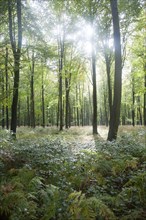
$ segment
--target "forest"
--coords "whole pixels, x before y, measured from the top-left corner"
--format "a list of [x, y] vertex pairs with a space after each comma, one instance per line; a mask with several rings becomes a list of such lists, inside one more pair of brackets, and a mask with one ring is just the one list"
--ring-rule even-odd
[[146, 220], [146, 215], [146, 2], [142, 0], [0, 0], [0, 220]]

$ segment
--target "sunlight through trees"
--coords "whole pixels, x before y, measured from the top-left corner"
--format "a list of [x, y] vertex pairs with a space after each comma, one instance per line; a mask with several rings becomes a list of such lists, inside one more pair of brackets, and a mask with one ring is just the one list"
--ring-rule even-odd
[[[146, 85], [145, 68], [145, 19], [144, 2], [141, 0], [125, 1], [125, 3], [121, 0], [117, 1], [118, 16], [115, 18], [115, 22], [119, 21], [119, 33], [121, 37], [121, 43], [117, 41], [117, 37], [115, 32], [114, 17], [116, 1], [85, 0], [81, 1], [41, 1], [37, 0], [33, 1], [8, 1], [1, 0], [0, 5], [1, 18], [0, 29], [1, 30], [0, 39], [1, 60], [0, 67], [1, 73], [0, 108], [1, 124], [2, 128], [10, 129], [13, 135], [16, 136], [16, 127], [19, 126], [56, 126], [61, 130], [75, 126], [93, 125], [93, 134], [97, 134], [97, 125], [109, 125], [109, 140], [116, 139], [119, 125], [146, 125], [146, 94], [145, 89]], [[116, 58], [121, 52], [121, 64]], [[118, 71], [122, 71], [122, 78], [120, 73], [118, 79]], [[116, 49], [121, 47], [121, 51]], [[114, 9], [110, 5], [110, 1]]]

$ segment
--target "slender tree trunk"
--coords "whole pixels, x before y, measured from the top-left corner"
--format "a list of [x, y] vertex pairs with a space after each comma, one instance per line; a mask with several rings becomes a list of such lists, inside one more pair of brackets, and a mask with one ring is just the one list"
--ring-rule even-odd
[[63, 103], [62, 101], [62, 116], [63, 120], [62, 124], [64, 125], [64, 119], [65, 107], [65, 99], [63, 95], [62, 99]]
[[29, 96], [27, 96], [27, 126], [30, 126], [30, 109]]
[[18, 96], [19, 80], [19, 64], [17, 62], [17, 58], [15, 58], [14, 71], [14, 81], [13, 92], [13, 96], [11, 110], [11, 127], [12, 137], [13, 135], [15, 139], [16, 138], [16, 134], [17, 120], [17, 112], [18, 100]]
[[139, 119], [139, 124], [142, 125], [142, 114], [141, 109], [142, 108], [138, 107]]
[[69, 108], [68, 109], [69, 113], [68, 111], [69, 116], [68, 120], [69, 119], [68, 123], [70, 129], [71, 126], [72, 118], [73, 118], [72, 113], [73, 112], [72, 109], [74, 108], [71, 108], [71, 100], [69, 100]]
[[[146, 126], [146, 91], [144, 93], [144, 108], [143, 113], [144, 111], [143, 115], [144, 121], [144, 126]], [[146, 64], [145, 62], [144, 71], [145, 75], [144, 76], [144, 85], [145, 91], [146, 89]]]
[[35, 128], [36, 124], [35, 119], [35, 111], [34, 96], [34, 67], [35, 63], [34, 58], [34, 52], [33, 50], [32, 59], [32, 64], [31, 71], [30, 86], [30, 108], [31, 106], [30, 112], [31, 110], [30, 115], [30, 119], [31, 127], [34, 128]]
[[88, 95], [89, 99], [88, 97], [89, 101], [89, 126], [92, 122], [92, 113], [93, 111], [92, 106], [93, 108], [92, 102], [92, 98], [91, 97], [89, 85], [88, 86]]
[[125, 94], [125, 98], [124, 96], [125, 100], [124, 109], [123, 120], [122, 124], [125, 125], [127, 125], [127, 121], [126, 118], [128, 118], [128, 114], [127, 103], [126, 105], [127, 101], [127, 96]]
[[17, 108], [18, 100], [19, 82], [20, 64], [21, 51], [22, 43], [22, 32], [21, 13], [21, 0], [16, 0], [17, 14], [17, 18], [18, 30], [17, 28], [18, 35], [18, 39], [16, 44], [15, 33], [15, 26], [13, 26], [12, 17], [12, 2], [9, 0], [8, 1], [8, 7], [9, 25], [9, 33], [11, 44], [12, 49], [14, 58], [14, 77], [13, 94], [11, 110], [11, 132], [13, 137], [16, 138], [17, 117]]
[[81, 122], [82, 128], [84, 125], [84, 114], [83, 109], [84, 111], [83, 103], [83, 99], [82, 101], [81, 105], [82, 103], [80, 114]]
[[68, 80], [66, 76], [65, 80], [66, 94], [66, 109], [65, 122], [66, 129], [68, 129], [69, 125], [69, 91]]
[[72, 117], [71, 104], [69, 100], [69, 102], [69, 129], [71, 126]]
[[128, 124], [126, 123], [127, 113], [127, 106], [125, 102], [124, 109], [124, 116], [123, 125], [124, 125]]
[[104, 104], [105, 118], [105, 123], [107, 127], [108, 125], [108, 115], [107, 106], [106, 95], [106, 91], [104, 91]]
[[90, 107], [89, 102], [87, 102], [88, 110], [88, 127], [90, 124]]
[[85, 122], [84, 117], [84, 112], [85, 108], [84, 101], [84, 83], [83, 86], [82, 90], [79, 83], [79, 96], [80, 98], [79, 99], [81, 107], [80, 115], [81, 121], [81, 125], [84, 126], [84, 120]]
[[137, 112], [139, 115], [138, 119], [139, 117], [139, 124], [142, 125], [142, 114], [140, 106], [140, 101], [141, 103], [140, 98], [140, 96], [138, 96], [138, 100], [137, 100], [139, 105], [137, 109]]
[[62, 99], [62, 74], [60, 71], [60, 73], [59, 76], [60, 74], [59, 79], [59, 117], [60, 115], [59, 120], [60, 118], [59, 122], [60, 120], [60, 126], [59, 130], [62, 131], [63, 129], [63, 114]]
[[78, 88], [76, 84], [76, 108], [77, 122], [77, 126], [81, 125], [80, 124], [80, 123], [79, 120], [80, 122], [79, 117], [79, 101], [78, 92]]
[[[93, 85], [93, 123], [92, 121], [93, 125], [93, 134], [97, 134], [98, 133], [97, 130], [97, 98], [96, 83], [96, 58], [95, 53], [95, 49], [92, 45], [92, 69]], [[93, 45], [93, 42], [92, 43]]]
[[107, 79], [108, 91], [108, 95], [109, 107], [110, 117], [111, 119], [112, 105], [112, 94], [111, 79], [111, 61], [107, 54], [105, 54], [106, 67]]
[[45, 127], [45, 105], [44, 92], [44, 76], [42, 71], [42, 127]]
[[66, 95], [66, 114], [65, 118], [67, 119], [65, 119], [66, 129], [70, 128], [69, 127], [69, 93], [67, 90]]
[[74, 98], [74, 99], [73, 103], [74, 101], [73, 107], [74, 105], [73, 110], [73, 120], [74, 124], [72, 124], [76, 126], [77, 124], [76, 110], [76, 98]]
[[69, 116], [70, 118], [69, 113], [69, 109], [70, 105], [69, 98], [70, 87], [71, 79], [71, 71], [68, 77], [66, 73], [65, 82], [66, 96], [66, 108], [65, 123], [66, 129], [70, 128], [69, 127], [69, 119], [70, 121]]
[[111, 141], [117, 138], [118, 127], [120, 122], [120, 116], [121, 98], [122, 80], [122, 67], [121, 48], [120, 30], [119, 23], [119, 18], [118, 11], [117, 0], [110, 0], [111, 9], [112, 13], [113, 27], [114, 37], [115, 55], [115, 67], [114, 86], [114, 93], [112, 109], [110, 121], [109, 131], [108, 136], [108, 140]]
[[59, 125], [59, 101], [58, 99], [57, 112], [57, 120], [56, 125], [57, 123], [57, 129]]
[[[6, 128], [5, 127], [5, 110], [4, 101], [6, 100], [3, 100], [2, 105], [2, 129]], [[4, 87], [5, 82], [4, 81], [4, 77], [3, 72], [1, 76], [2, 78], [2, 97], [5, 97], [4, 93], [5, 93], [4, 89], [5, 91], [5, 85]]]
[[54, 124], [54, 112], [52, 107], [50, 113], [51, 111], [50, 115], [51, 113], [51, 126], [55, 125]]
[[60, 126], [59, 130], [62, 131], [63, 129], [63, 105], [62, 101], [63, 103], [62, 88], [62, 75], [63, 65], [64, 49], [64, 42], [61, 41], [61, 38], [59, 43], [60, 49], [60, 53], [59, 68], [59, 112]]
[[[97, 129], [97, 96], [96, 79], [96, 48], [94, 44], [95, 44], [94, 33], [93, 33], [91, 37], [90, 41], [92, 48], [91, 56], [92, 72], [93, 91], [93, 111], [92, 122], [93, 134], [98, 134]], [[89, 5], [90, 19], [90, 24], [93, 29], [94, 13], [94, 6], [92, 1], [89, 1]]]
[[126, 125], [126, 104], [123, 104], [122, 109], [122, 125]]
[[135, 126], [135, 93], [134, 82], [135, 84], [134, 79], [134, 75], [132, 78], [132, 125]]
[[6, 51], [5, 66], [5, 76], [6, 78], [5, 79], [6, 83], [5, 81], [6, 93], [6, 128], [8, 131], [9, 127], [9, 115], [8, 100], [9, 96], [8, 91], [8, 48], [6, 45]]

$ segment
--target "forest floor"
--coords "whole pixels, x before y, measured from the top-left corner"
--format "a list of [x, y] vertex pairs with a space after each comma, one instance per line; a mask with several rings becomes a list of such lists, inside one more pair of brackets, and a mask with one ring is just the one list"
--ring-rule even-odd
[[[29, 139], [33, 139], [45, 137], [50, 137], [50, 139], [54, 137], [58, 137], [64, 144], [68, 145], [68, 150], [72, 150], [73, 152], [77, 152], [81, 151], [85, 149], [95, 150], [96, 148], [96, 142], [101, 142], [105, 143], [107, 141], [108, 131], [108, 127], [104, 126], [98, 126], [98, 134], [93, 136], [92, 131], [92, 126], [88, 126], [80, 127], [74, 126], [69, 129], [65, 129], [62, 131], [60, 133], [56, 127], [48, 127], [44, 129], [44, 128], [40, 127], [36, 127], [36, 129], [34, 129], [23, 127], [18, 128], [18, 139], [24, 139], [22, 138]], [[136, 141], [139, 141], [138, 140], [142, 143], [146, 143], [146, 129], [142, 126], [134, 126], [136, 127], [130, 126], [120, 126], [119, 129], [118, 135], [118, 139], [125, 135], [132, 134], [134, 140], [136, 137]]]
[[0, 130], [0, 218], [22, 220], [47, 220], [94, 220], [98, 219], [107, 220], [119, 220], [123, 219], [128, 220], [146, 220], [146, 129], [141, 126], [120, 126], [117, 140], [112, 142], [107, 141], [108, 128], [103, 126], [98, 126], [98, 135], [92, 135], [92, 126], [84, 127], [72, 127], [68, 130], [64, 130], [60, 132], [54, 127], [46, 127], [48, 128], [37, 127], [34, 129], [23, 127], [18, 128], [17, 136], [17, 140], [11, 140], [9, 132], [5, 130]]
[[[76, 155], [77, 154], [78, 154], [84, 150], [86, 150], [93, 151], [97, 149], [97, 147], [107, 142], [108, 128], [109, 127], [103, 126], [98, 126], [98, 134], [93, 136], [92, 131], [92, 126], [88, 126], [80, 127], [74, 126], [69, 129], [65, 129], [62, 131], [60, 133], [56, 127], [46, 127], [48, 128], [37, 127], [34, 129], [23, 127], [18, 128], [17, 136], [19, 141], [20, 140], [27, 139], [33, 142], [33, 139], [35, 142], [38, 138], [39, 139], [45, 138], [51, 141], [54, 140], [59, 140], [61, 145], [65, 146], [66, 147], [66, 151], [73, 156], [72, 153]], [[146, 143], [146, 131], [144, 127], [142, 126], [119, 126], [118, 141], [122, 137], [126, 135], [132, 135], [133, 137], [133, 141], [137, 142], [138, 141], [142, 143]]]

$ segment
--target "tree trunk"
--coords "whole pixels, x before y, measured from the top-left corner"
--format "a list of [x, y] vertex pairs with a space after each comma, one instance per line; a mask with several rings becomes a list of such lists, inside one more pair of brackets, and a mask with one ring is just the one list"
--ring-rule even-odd
[[106, 91], [104, 91], [104, 104], [105, 118], [105, 123], [107, 127], [108, 125], [108, 115], [107, 106], [106, 95]]
[[14, 71], [14, 81], [13, 92], [13, 96], [11, 110], [11, 127], [12, 137], [13, 135], [15, 139], [16, 138], [16, 134], [17, 120], [17, 112], [18, 100], [18, 96], [19, 80], [19, 61], [21, 61], [16, 59], [18, 58], [15, 58]]
[[29, 96], [27, 96], [27, 126], [30, 126], [30, 109]]
[[112, 109], [110, 121], [110, 123], [108, 135], [108, 140], [111, 141], [117, 138], [118, 127], [120, 122], [120, 116], [121, 98], [122, 79], [122, 67], [121, 48], [120, 32], [119, 21], [119, 17], [118, 13], [117, 0], [110, 0], [111, 9], [112, 13], [113, 27], [114, 38], [115, 54], [115, 67], [114, 86], [114, 93]]
[[92, 102], [92, 98], [91, 97], [89, 85], [88, 86], [88, 95], [89, 99], [88, 97], [89, 101], [89, 126], [92, 122], [92, 113], [93, 111], [92, 106], [93, 108]]
[[[144, 111], [143, 115], [144, 121], [144, 126], [146, 126], [146, 91], [144, 93], [144, 108], [143, 113]], [[144, 75], [145, 73], [144, 78], [144, 89], [146, 90], [146, 64], [145, 62], [144, 71]]]
[[44, 92], [44, 76], [42, 71], [42, 127], [45, 127], [45, 105]]
[[73, 107], [74, 105], [73, 110], [73, 121], [74, 123], [72, 124], [76, 126], [77, 124], [76, 109], [76, 98], [74, 98], [73, 103]]
[[122, 125], [126, 125], [126, 116], [127, 118], [126, 113], [126, 103], [122, 105]]
[[[4, 100], [3, 98], [2, 106], [2, 129], [6, 128], [5, 127], [5, 109], [4, 105], [5, 99]], [[5, 91], [4, 83], [5, 85], [4, 81], [4, 77], [3, 72], [1, 76], [2, 78], [2, 97], [4, 98], [5, 97], [4, 93], [5, 93], [4, 89]]]
[[142, 114], [141, 109], [142, 108], [138, 107], [139, 119], [139, 124], [142, 125]]
[[78, 92], [78, 88], [76, 84], [76, 108], [77, 122], [77, 126], [81, 125], [80, 124], [79, 115], [79, 101]]
[[80, 112], [81, 116], [81, 125], [84, 126], [84, 108], [85, 110], [84, 101], [84, 85], [83, 83], [83, 88], [81, 89], [79, 84], [79, 87], [80, 101], [81, 109], [81, 114]]
[[135, 93], [134, 82], [135, 84], [134, 79], [134, 75], [132, 78], [132, 125], [135, 126]]
[[59, 119], [60, 125], [60, 126], [59, 130], [62, 131], [63, 129], [63, 114], [62, 99], [62, 74], [60, 71], [59, 76], [59, 114], [60, 118], [59, 116], [60, 121]]
[[[97, 134], [98, 133], [97, 130], [97, 98], [96, 83], [96, 60], [95, 51], [94, 51], [95, 49], [92, 44], [92, 69], [93, 85], [93, 123], [92, 121], [93, 125], [93, 134]], [[93, 42], [92, 43], [93, 45]]]
[[32, 64], [31, 71], [30, 86], [30, 109], [31, 107], [30, 112], [31, 110], [30, 115], [30, 124], [32, 128], [35, 128], [36, 125], [35, 120], [35, 111], [34, 96], [34, 67], [35, 63], [34, 58], [34, 52], [33, 50], [32, 59]]
[[68, 80], [66, 76], [65, 80], [66, 94], [66, 109], [65, 122], [66, 129], [68, 129], [69, 125], [69, 91]]
[[69, 127], [69, 119], [70, 121], [69, 116], [70, 118], [69, 113], [69, 106], [70, 108], [69, 97], [70, 88], [71, 78], [71, 71], [68, 77], [66, 73], [65, 82], [66, 96], [66, 108], [65, 123], [66, 129], [70, 128]]
[[71, 127], [72, 117], [71, 103], [71, 100], [69, 100], [69, 119], [68, 123], [69, 125], [69, 129]]
[[9, 127], [9, 115], [8, 100], [9, 97], [8, 92], [8, 49], [6, 46], [6, 51], [5, 66], [5, 73], [6, 81], [5, 79], [6, 83], [5, 81], [6, 93], [6, 128], [8, 131]]
[[59, 123], [59, 101], [58, 99], [57, 110], [57, 119], [56, 124], [58, 129]]
[[9, 33], [14, 60], [14, 77], [13, 94], [11, 110], [11, 133], [14, 138], [16, 138], [17, 117], [17, 108], [18, 100], [19, 82], [20, 64], [21, 51], [22, 43], [22, 33], [21, 14], [21, 0], [16, 0], [17, 13], [17, 17], [18, 31], [17, 29], [18, 35], [18, 39], [16, 44], [15, 33], [15, 23], [13, 27], [12, 16], [12, 2], [9, 0], [8, 1], [8, 7], [9, 25]]
[[142, 115], [140, 106], [141, 102], [140, 100], [140, 96], [138, 96], [137, 99], [138, 105], [139, 105], [137, 109], [137, 112], [139, 115], [138, 119], [139, 117], [139, 124], [142, 125]]
[[111, 75], [110, 77], [111, 73], [111, 61], [110, 60], [111, 58], [107, 56], [109, 55], [105, 54], [106, 67], [107, 79], [108, 91], [108, 95], [109, 107], [110, 117], [111, 119], [112, 105], [112, 94], [111, 79]]
[[64, 42], [61, 41], [61, 38], [59, 44], [60, 48], [60, 52], [59, 67], [59, 116], [60, 126], [59, 130], [62, 131], [63, 129], [63, 105], [62, 101], [63, 103], [62, 90], [62, 76], [63, 64], [64, 48]]

